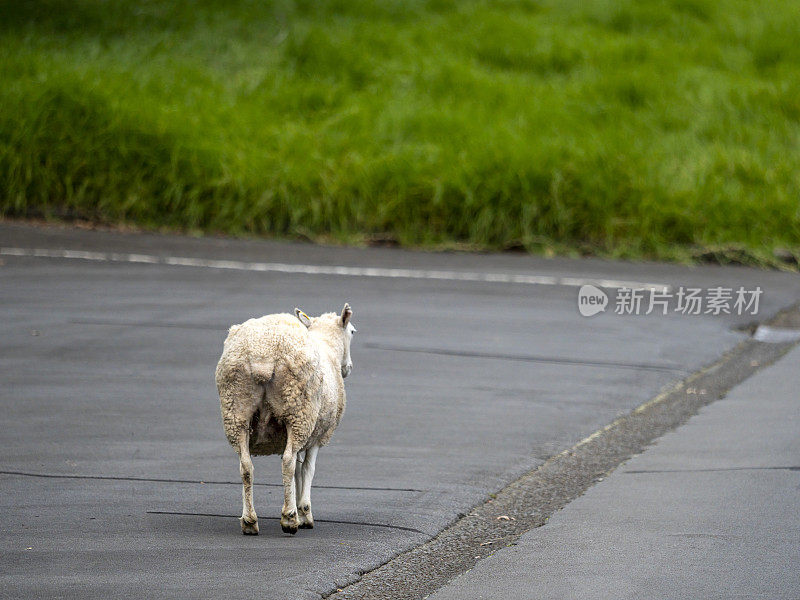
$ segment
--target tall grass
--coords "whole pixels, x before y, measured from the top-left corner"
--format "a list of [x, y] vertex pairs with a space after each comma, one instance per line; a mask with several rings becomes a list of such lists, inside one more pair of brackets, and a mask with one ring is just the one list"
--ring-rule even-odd
[[800, 248], [800, 14], [794, 1], [700, 0], [504, 0], [500, 1], [412, 0], [218, 1], [0, 0], [0, 213], [9, 216], [78, 217], [146, 226], [357, 241], [372, 234], [388, 235], [407, 245], [465, 244], [478, 248], [577, 249], [611, 255], [675, 258], [689, 249], [733, 245], [760, 256], [778, 247]]

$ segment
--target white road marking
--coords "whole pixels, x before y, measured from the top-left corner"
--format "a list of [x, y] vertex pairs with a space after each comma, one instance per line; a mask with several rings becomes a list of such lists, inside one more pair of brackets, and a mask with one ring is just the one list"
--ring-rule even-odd
[[772, 327], [765, 325], [759, 325], [753, 335], [753, 339], [760, 342], [775, 343], [785, 343], [794, 342], [800, 339], [800, 330], [794, 329], [780, 328]]
[[370, 267], [253, 262], [153, 255], [86, 251], [3, 247], [0, 251], [0, 255], [8, 256], [71, 259], [104, 262], [159, 264], [167, 265], [231, 270], [313, 275], [334, 275], [356, 277], [367, 277], [479, 282], [533, 285], [549, 285], [579, 287], [587, 283], [606, 288], [620, 288], [669, 290], [670, 286], [666, 284], [597, 278], [584, 278], [502, 273]]

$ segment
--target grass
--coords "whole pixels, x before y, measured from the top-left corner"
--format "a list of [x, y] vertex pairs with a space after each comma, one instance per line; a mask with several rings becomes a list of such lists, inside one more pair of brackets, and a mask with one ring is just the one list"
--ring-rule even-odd
[[800, 14], [794, 1], [712, 0], [497, 0], [493, 1], [417, 0], [216, 1], [0, 0], [0, 215], [79, 218], [138, 226], [358, 242], [372, 236], [387, 237], [405, 245], [503, 248], [671, 259], [727, 253], [767, 261], [776, 248], [800, 249]]

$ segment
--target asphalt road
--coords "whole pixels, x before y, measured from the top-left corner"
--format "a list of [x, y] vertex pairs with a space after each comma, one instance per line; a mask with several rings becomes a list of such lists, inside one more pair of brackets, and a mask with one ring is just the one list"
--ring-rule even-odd
[[[747, 334], [732, 328], [769, 316], [800, 298], [800, 280], [793, 274], [715, 267], [695, 268], [589, 260], [553, 260], [511, 255], [432, 254], [386, 249], [325, 248], [313, 245], [35, 228], [0, 224], [0, 309], [0, 404], [4, 421], [0, 433], [0, 592], [5, 597], [125, 597], [130, 596], [316, 598], [431, 537], [490, 493], [658, 393], [665, 386], [713, 361]], [[262, 535], [247, 538], [239, 532], [240, 488], [237, 457], [223, 436], [213, 374], [227, 327], [253, 316], [302, 308], [310, 314], [340, 309], [345, 300], [352, 304], [358, 333], [351, 353], [356, 368], [347, 381], [348, 410], [332, 444], [319, 453], [313, 500], [316, 529], [288, 536], [279, 531], [280, 469], [277, 457], [255, 458], [255, 499]], [[763, 288], [759, 316], [614, 315], [611, 310], [587, 319], [577, 313], [577, 285], [508, 283], [509, 275], [656, 282], [674, 286]], [[296, 272], [163, 264], [164, 257], [380, 269], [411, 269], [408, 277]], [[162, 257], [158, 264], [101, 259], [110, 252]], [[21, 256], [7, 250], [48, 250], [51, 257], [66, 249], [72, 258]], [[498, 281], [462, 281], [456, 275], [467, 272], [488, 275]], [[432, 269], [455, 277], [414, 276]]]

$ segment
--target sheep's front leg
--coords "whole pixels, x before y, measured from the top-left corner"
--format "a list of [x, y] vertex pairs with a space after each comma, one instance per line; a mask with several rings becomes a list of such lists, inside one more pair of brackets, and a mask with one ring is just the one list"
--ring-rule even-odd
[[245, 429], [240, 437], [238, 452], [240, 459], [240, 473], [243, 484], [243, 488], [242, 492], [243, 502], [242, 516], [240, 521], [243, 534], [248, 535], [257, 535], [259, 531], [256, 513], [254, 509], [252, 496], [253, 476], [253, 466], [249, 450], [249, 431]]
[[298, 503], [299, 525], [300, 528], [314, 528], [314, 523], [311, 508], [311, 500], [310, 495], [312, 482], [315, 470], [315, 463], [319, 446], [313, 446], [307, 450], [301, 467], [302, 475], [300, 479], [302, 483], [302, 487], [299, 491], [300, 499]]
[[297, 516], [295, 472], [297, 459], [297, 452], [294, 448], [291, 427], [287, 425], [287, 444], [284, 452], [282, 456], [282, 477], [284, 489], [284, 505], [281, 514], [280, 524], [283, 531], [287, 533], [296, 534], [299, 524]]

